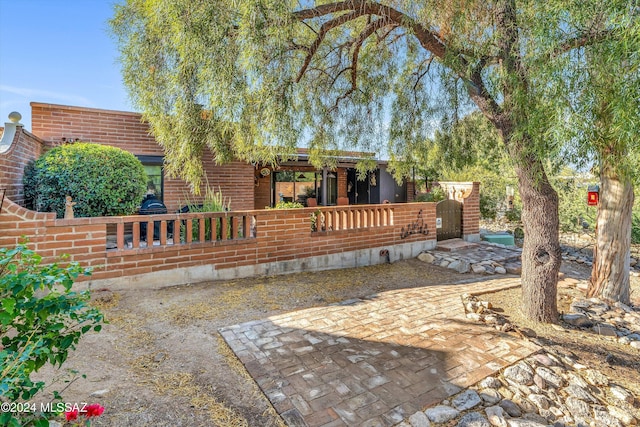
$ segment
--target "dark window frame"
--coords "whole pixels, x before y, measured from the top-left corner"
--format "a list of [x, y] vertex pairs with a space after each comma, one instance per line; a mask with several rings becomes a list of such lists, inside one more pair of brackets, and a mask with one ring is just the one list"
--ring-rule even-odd
[[164, 177], [164, 156], [148, 155], [136, 155], [139, 161], [145, 166], [161, 166], [160, 183], [161, 188], [160, 191], [160, 200], [164, 202], [164, 186], [165, 182]]

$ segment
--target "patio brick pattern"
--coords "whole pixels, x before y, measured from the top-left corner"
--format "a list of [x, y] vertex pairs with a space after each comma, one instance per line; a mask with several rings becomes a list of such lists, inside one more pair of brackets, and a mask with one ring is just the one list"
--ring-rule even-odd
[[220, 333], [288, 425], [293, 426], [392, 426], [414, 412], [435, 404], [539, 349], [536, 345], [484, 325], [473, 323], [465, 318], [460, 296], [464, 293], [481, 293], [499, 290], [519, 285], [519, 278], [505, 278], [471, 283], [396, 290], [379, 293], [365, 299], [353, 299], [335, 305], [305, 309], [221, 329]]

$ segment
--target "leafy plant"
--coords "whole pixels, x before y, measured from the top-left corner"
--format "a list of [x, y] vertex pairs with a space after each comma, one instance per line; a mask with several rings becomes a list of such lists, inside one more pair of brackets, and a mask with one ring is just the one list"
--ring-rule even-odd
[[416, 199], [417, 202], [438, 202], [446, 199], [447, 197], [444, 191], [441, 187], [433, 187], [430, 192], [426, 193], [422, 193], [417, 196]]
[[[88, 291], [78, 293], [71, 290], [74, 280], [81, 274], [90, 275], [90, 269], [83, 269], [76, 263], [70, 263], [63, 267], [55, 264], [41, 265], [42, 258], [22, 244], [12, 249], [0, 248], [0, 295], [1, 299], [0, 322], [1, 347], [0, 352], [0, 399], [12, 402], [29, 400], [45, 387], [45, 382], [33, 382], [30, 377], [47, 363], [58, 366], [63, 364], [82, 336], [91, 330], [100, 331], [103, 316], [100, 311], [87, 305], [90, 296]], [[21, 420], [7, 411], [0, 414], [0, 425], [49, 425], [40, 423], [41, 416], [34, 414], [23, 414], [27, 417]]]
[[274, 207], [269, 209], [289, 209], [304, 208], [304, 205], [298, 202], [289, 202], [279, 201]]
[[326, 231], [326, 227], [324, 214], [320, 209], [318, 209], [310, 214], [311, 230], [313, 232], [322, 231]]
[[147, 178], [143, 167], [139, 160], [132, 154], [115, 147], [86, 143], [75, 143], [52, 148], [32, 164], [26, 166], [23, 180], [27, 207], [39, 211], [48, 212], [55, 211], [58, 217], [63, 217], [65, 209], [65, 196], [71, 196], [75, 203], [74, 216], [85, 217], [123, 215], [133, 214], [140, 203], [145, 191]]
[[[223, 196], [220, 186], [216, 192], [207, 184], [204, 194], [204, 197], [201, 204], [191, 201], [186, 204], [189, 212], [223, 212], [231, 210], [231, 199]], [[212, 218], [206, 220], [204, 224], [205, 230], [205, 240], [214, 240], [222, 238], [222, 224], [220, 219]], [[192, 238], [194, 241], [199, 240], [200, 232], [200, 222], [192, 220]], [[182, 241], [185, 241], [186, 226], [181, 226], [181, 235]], [[227, 221], [227, 236], [231, 236], [231, 223]], [[215, 223], [216, 234], [215, 239], [212, 238], [212, 223]]]

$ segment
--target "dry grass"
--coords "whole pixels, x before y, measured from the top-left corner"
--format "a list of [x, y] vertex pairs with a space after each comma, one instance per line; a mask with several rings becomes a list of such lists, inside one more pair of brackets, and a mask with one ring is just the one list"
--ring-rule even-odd
[[211, 420], [216, 426], [241, 427], [248, 427], [248, 421], [235, 411], [217, 400], [211, 393], [199, 385], [195, 383], [193, 375], [189, 373], [179, 372], [172, 373], [163, 373], [157, 374], [148, 380], [157, 394], [178, 396], [188, 399], [191, 406], [206, 412]]
[[121, 294], [104, 289], [102, 290], [92, 291], [92, 298], [90, 302], [90, 305], [102, 311], [112, 309], [118, 306], [121, 298]]

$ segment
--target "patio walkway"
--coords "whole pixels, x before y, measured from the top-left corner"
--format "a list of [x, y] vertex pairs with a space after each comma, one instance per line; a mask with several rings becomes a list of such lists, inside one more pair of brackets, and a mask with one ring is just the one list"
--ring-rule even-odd
[[501, 369], [538, 350], [537, 346], [486, 326], [469, 322], [465, 317], [460, 297], [462, 293], [481, 293], [518, 286], [520, 278], [503, 278], [471, 283], [424, 287], [383, 292], [362, 300], [351, 300], [335, 305], [306, 309], [220, 329], [221, 334], [279, 413], [289, 426], [389, 426], [424, 408], [435, 404]]

